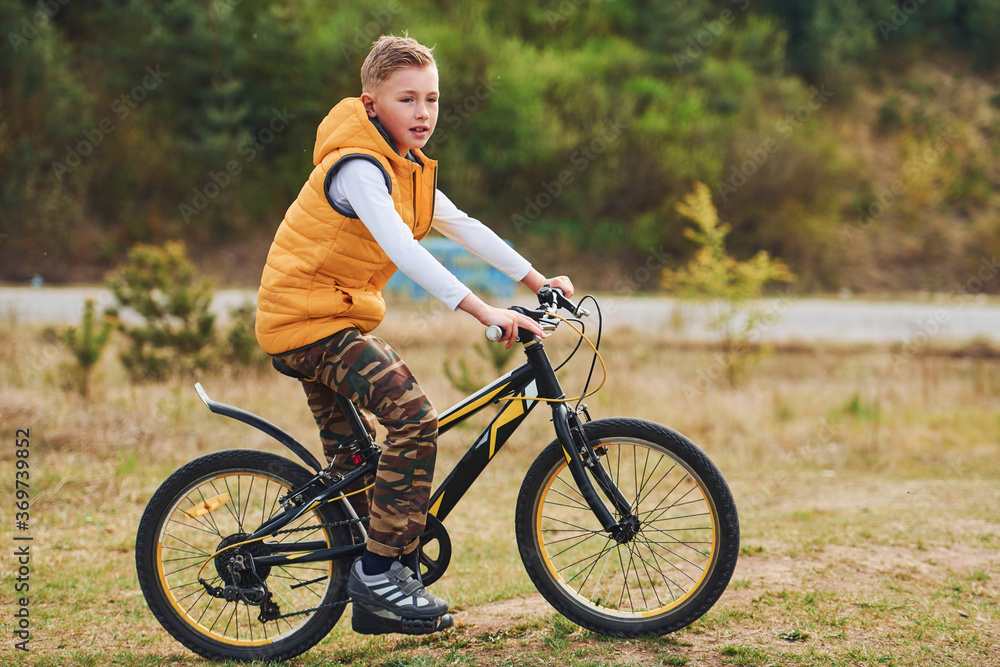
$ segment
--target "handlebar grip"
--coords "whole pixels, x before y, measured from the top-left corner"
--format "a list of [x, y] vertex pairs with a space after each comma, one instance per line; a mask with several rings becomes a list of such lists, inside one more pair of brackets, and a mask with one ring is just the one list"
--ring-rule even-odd
[[494, 324], [488, 326], [485, 333], [486, 337], [489, 341], [494, 343], [499, 341], [503, 338], [504, 334], [503, 329], [499, 326]]

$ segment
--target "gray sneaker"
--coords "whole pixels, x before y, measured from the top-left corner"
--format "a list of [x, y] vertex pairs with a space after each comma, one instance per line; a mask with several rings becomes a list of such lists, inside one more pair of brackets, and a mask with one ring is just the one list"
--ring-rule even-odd
[[388, 572], [377, 575], [364, 575], [359, 558], [352, 567], [348, 585], [348, 592], [354, 605], [352, 625], [356, 632], [367, 634], [378, 634], [394, 632], [408, 634], [426, 634], [450, 627], [453, 623], [451, 616], [447, 614], [448, 608], [447, 602], [428, 593], [419, 583], [411, 570], [395, 561]]

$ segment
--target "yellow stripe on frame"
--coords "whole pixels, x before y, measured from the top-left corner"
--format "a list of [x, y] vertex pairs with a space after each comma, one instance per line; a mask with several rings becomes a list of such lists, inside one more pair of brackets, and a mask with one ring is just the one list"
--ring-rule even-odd
[[490, 434], [490, 443], [489, 458], [492, 459], [496, 452], [496, 447], [498, 434], [498, 430], [503, 426], [521, 416], [525, 413], [525, 401], [512, 401], [508, 405], [498, 416], [491, 427]]
[[507, 383], [497, 388], [493, 391], [485, 395], [478, 400], [473, 402], [461, 409], [449, 415], [445, 418], [439, 420], [439, 428], [457, 420], [491, 401], [498, 394], [508, 387]]

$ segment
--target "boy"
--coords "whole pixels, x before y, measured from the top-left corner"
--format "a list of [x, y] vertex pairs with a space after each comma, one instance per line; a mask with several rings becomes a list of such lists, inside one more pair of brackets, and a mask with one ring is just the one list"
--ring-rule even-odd
[[424, 528], [436, 451], [437, 414], [406, 366], [384, 341], [369, 334], [386, 314], [381, 290], [397, 267], [452, 309], [464, 310], [485, 325], [501, 325], [508, 348], [515, 342], [519, 327], [544, 337], [538, 323], [520, 314], [486, 305], [417, 243], [433, 227], [536, 292], [546, 283], [572, 294], [572, 283], [564, 275], [549, 281], [484, 225], [461, 212], [436, 187], [436, 163], [421, 152], [434, 130], [438, 113], [438, 76], [431, 50], [407, 37], [382, 36], [373, 46], [361, 69], [363, 94], [338, 103], [319, 126], [313, 157], [316, 166], [276, 233], [262, 276], [256, 324], [257, 338], [265, 351], [313, 381], [302, 382], [328, 458], [338, 467], [350, 468], [349, 454], [339, 449], [351, 433], [335, 404], [334, 391], [349, 397], [359, 408], [374, 435], [373, 415], [387, 430], [370, 503], [369, 539], [363, 556], [352, 566], [348, 589], [354, 604], [354, 631], [372, 634], [391, 632], [422, 634], [451, 626], [447, 602], [424, 591], [416, 574], [417, 539]]

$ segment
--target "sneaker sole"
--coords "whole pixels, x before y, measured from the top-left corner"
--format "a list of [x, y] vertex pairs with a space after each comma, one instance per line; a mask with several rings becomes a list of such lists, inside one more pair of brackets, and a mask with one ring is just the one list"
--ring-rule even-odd
[[452, 627], [454, 622], [450, 614], [445, 614], [440, 617], [427, 619], [409, 618], [402, 617], [379, 607], [371, 606], [355, 601], [353, 605], [352, 628], [356, 633], [369, 635], [388, 634], [426, 635]]

